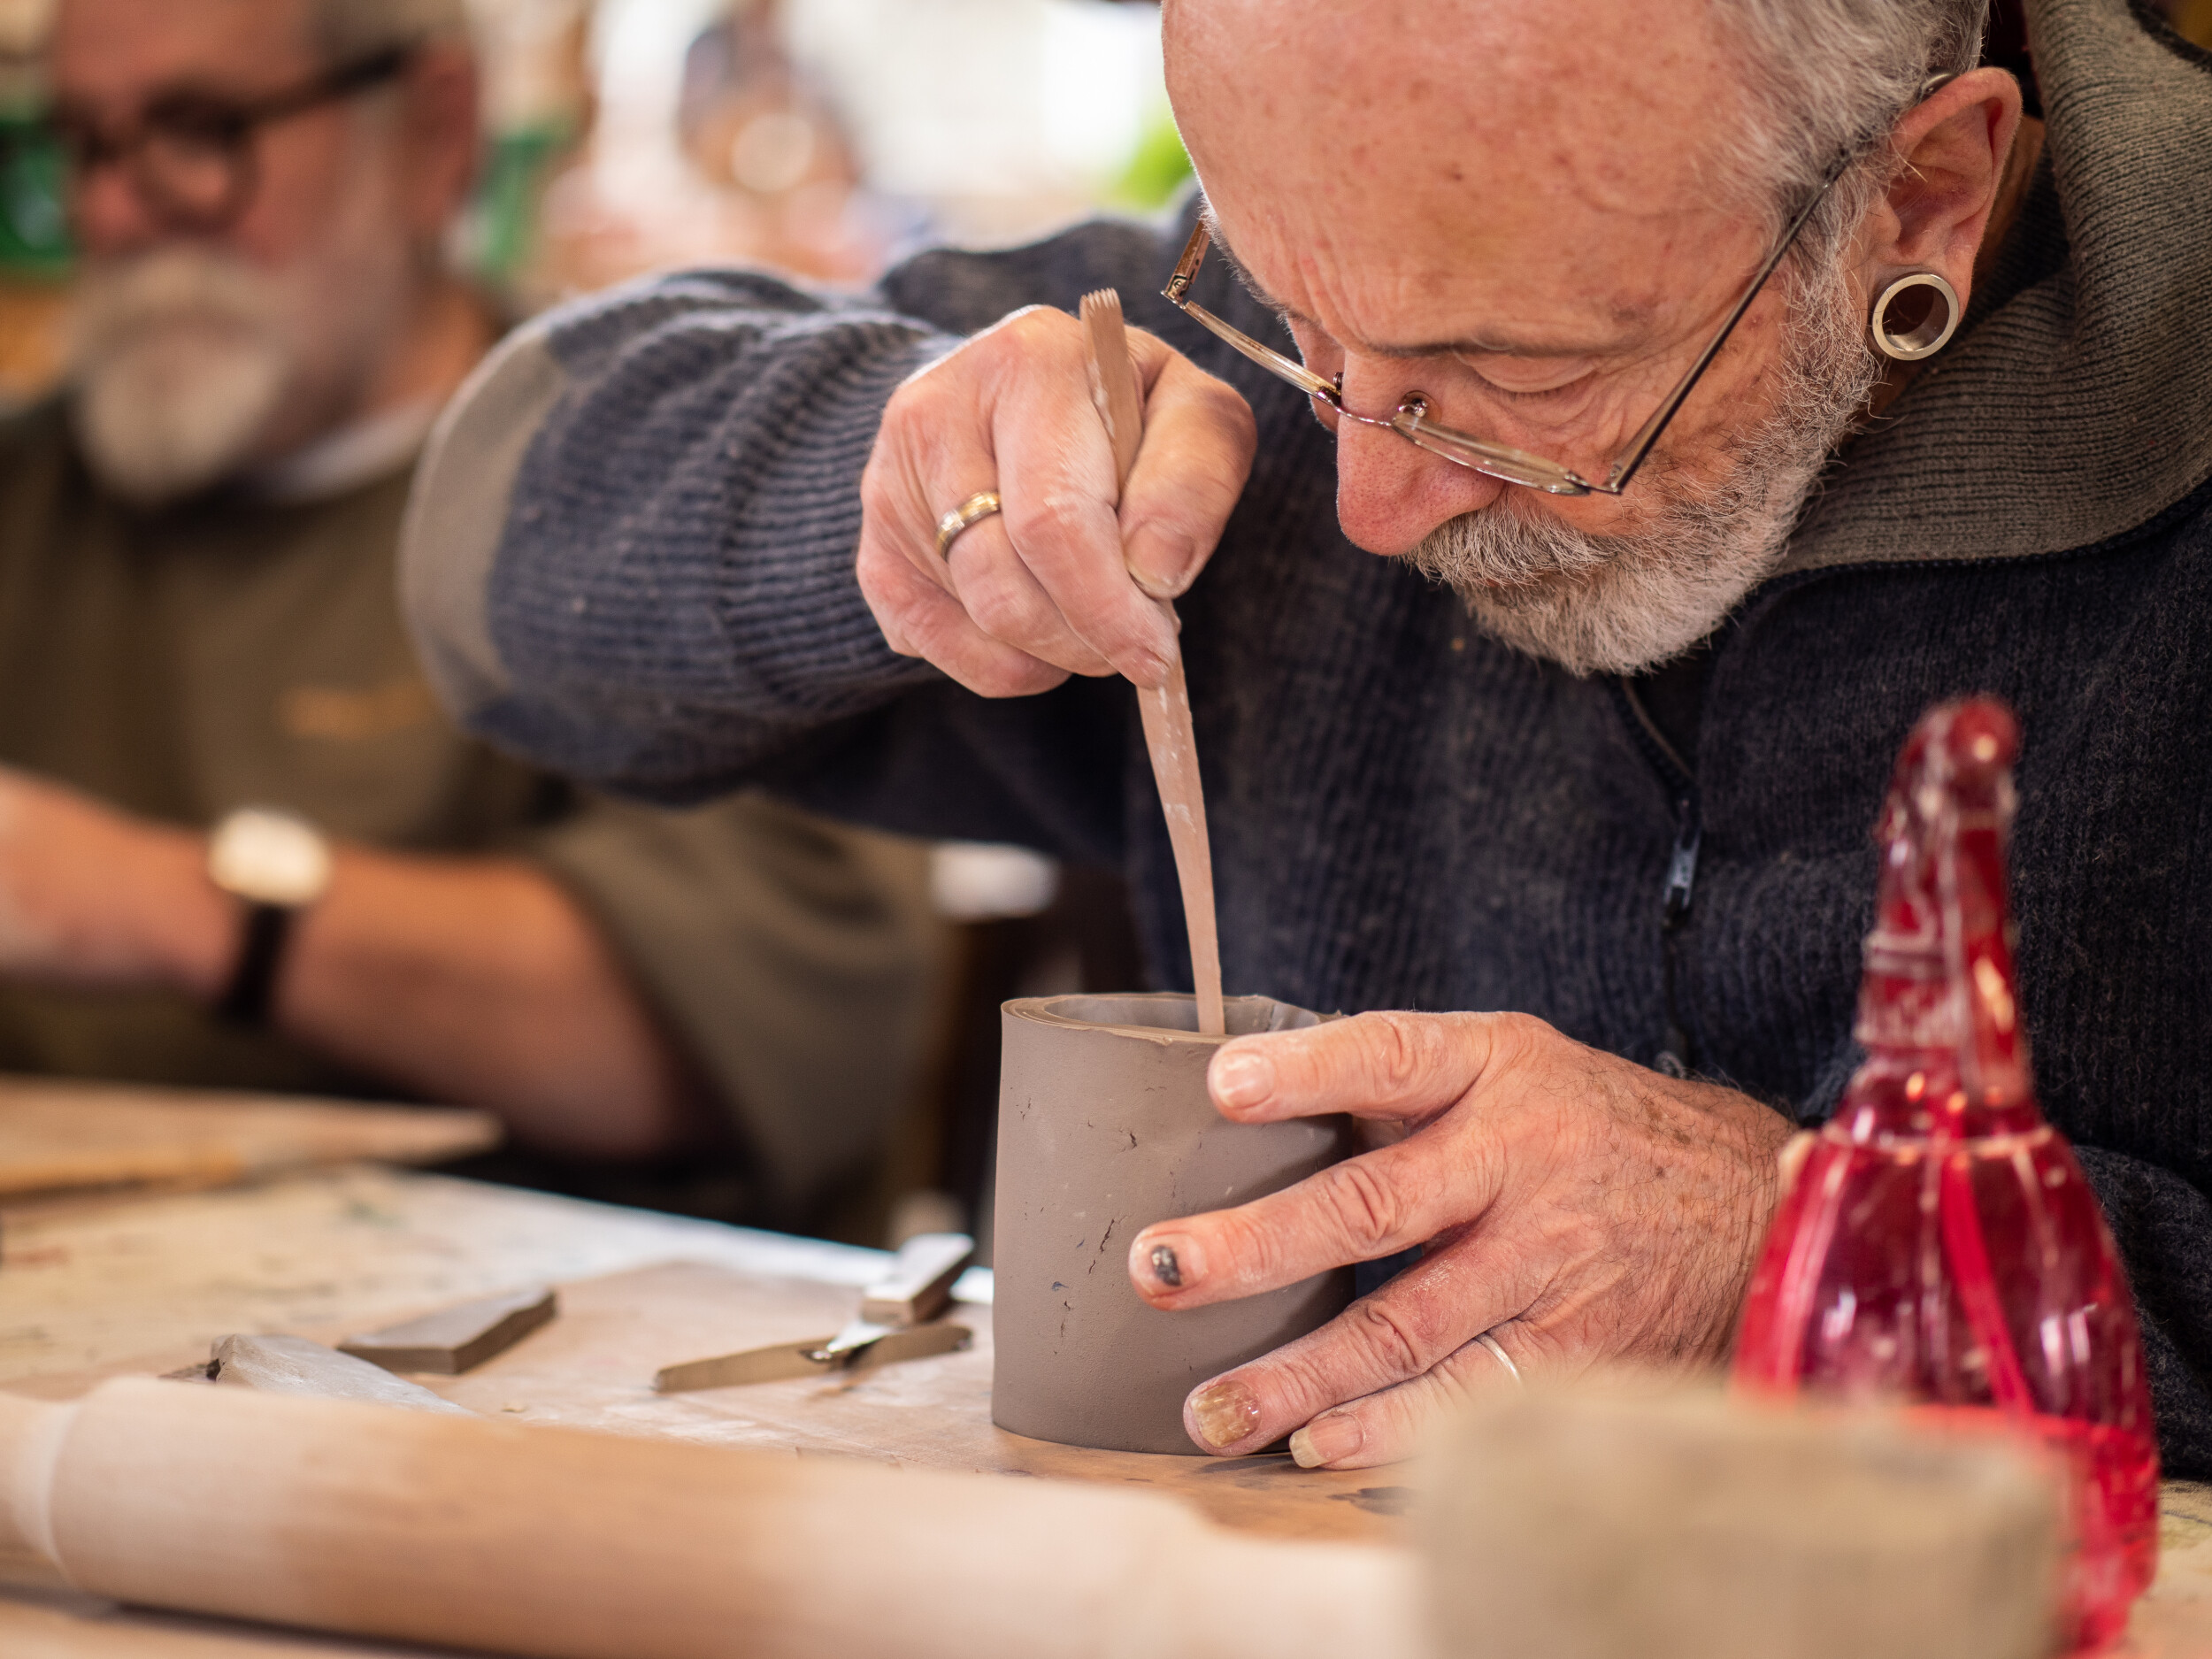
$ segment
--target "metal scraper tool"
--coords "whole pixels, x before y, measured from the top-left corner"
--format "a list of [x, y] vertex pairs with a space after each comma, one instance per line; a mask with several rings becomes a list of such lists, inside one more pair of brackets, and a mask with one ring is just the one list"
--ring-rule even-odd
[[937, 1319], [950, 1303], [952, 1286], [974, 1254], [973, 1240], [965, 1234], [919, 1234], [902, 1246], [888, 1277], [864, 1291], [859, 1317], [833, 1337], [786, 1343], [664, 1367], [655, 1377], [656, 1392], [670, 1394], [819, 1375], [965, 1349], [973, 1337], [968, 1327]]
[[974, 1256], [974, 1242], [968, 1235], [954, 1233], [919, 1234], [902, 1245], [890, 1276], [865, 1290], [859, 1317], [808, 1357], [818, 1362], [841, 1361], [897, 1331], [928, 1323], [950, 1305], [952, 1285]]

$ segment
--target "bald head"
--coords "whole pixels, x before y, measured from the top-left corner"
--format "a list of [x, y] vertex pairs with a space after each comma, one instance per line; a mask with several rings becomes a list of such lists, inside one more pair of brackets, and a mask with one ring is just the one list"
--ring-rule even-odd
[[[1179, 121], [1226, 243], [1264, 290], [1346, 345], [1387, 353], [1460, 342], [1582, 353], [1621, 345], [1732, 231], [1709, 186], [1717, 139], [1740, 126], [1746, 113], [1742, 85], [1705, 6], [1641, 6], [1628, 0], [1387, 0], [1350, 8], [1329, 0], [1170, 0], [1165, 17], [1170, 85]], [[1640, 250], [1630, 261], [1606, 257], [1625, 236]]]
[[[1343, 408], [1370, 424], [1338, 421], [1339, 516], [1348, 536], [1376, 553], [1408, 556], [1459, 588], [1479, 616], [1532, 650], [1585, 670], [1635, 668], [1694, 643], [1771, 566], [1806, 495], [1870, 385], [1862, 308], [1874, 274], [1934, 259], [1962, 293], [2017, 111], [2017, 87], [1991, 71], [1927, 96], [1930, 72], [1972, 65], [1985, 0], [1165, 0], [1169, 91], [1219, 234], [1254, 289], [1285, 319], [1310, 369], [1340, 385]], [[1548, 497], [1436, 459], [1379, 422], [1417, 401], [1428, 420], [1603, 480], [1742, 304], [1748, 303], [1625, 495]], [[1778, 280], [1755, 286], [1782, 230], [1848, 157], [1857, 160], [1822, 202]]]

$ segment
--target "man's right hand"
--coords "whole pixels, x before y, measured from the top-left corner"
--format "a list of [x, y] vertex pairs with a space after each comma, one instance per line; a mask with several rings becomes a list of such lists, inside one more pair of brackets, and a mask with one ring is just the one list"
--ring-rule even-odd
[[[1158, 603], [1184, 592], [1212, 554], [1249, 472], [1256, 441], [1253, 416], [1241, 396], [1145, 331], [1129, 329], [1130, 349], [1146, 399], [1145, 434], [1125, 493], [1118, 490], [1112, 451], [1090, 393], [1083, 328], [1071, 314], [1034, 307], [1013, 314], [908, 380], [890, 400], [863, 483], [864, 524], [856, 566], [862, 590], [893, 649], [927, 659], [965, 687], [988, 697], [1031, 695], [1056, 686], [1070, 674], [1121, 674], [1147, 687], [1163, 682], [1176, 653], [1171, 625]], [[972, 525], [941, 558], [935, 545], [939, 518], [985, 489], [999, 493], [1003, 511]]]

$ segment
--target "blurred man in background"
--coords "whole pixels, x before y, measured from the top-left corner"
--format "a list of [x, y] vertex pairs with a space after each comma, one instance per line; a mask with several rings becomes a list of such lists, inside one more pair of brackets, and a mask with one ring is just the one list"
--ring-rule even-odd
[[468, 189], [477, 147], [476, 80], [459, 0], [62, 0], [51, 54], [55, 123], [71, 161], [70, 208], [83, 265], [72, 379], [64, 396], [0, 427], [0, 1067], [172, 1082], [411, 1094], [492, 1108], [524, 1145], [570, 1159], [641, 1164], [721, 1144], [743, 1160], [747, 1216], [799, 1223], [864, 1162], [912, 1087], [927, 1031], [935, 937], [917, 849], [826, 827], [754, 798], [680, 817], [584, 800], [460, 737], [420, 680], [396, 603], [394, 556], [411, 464], [438, 411], [495, 336], [495, 319], [443, 262], [443, 238]]

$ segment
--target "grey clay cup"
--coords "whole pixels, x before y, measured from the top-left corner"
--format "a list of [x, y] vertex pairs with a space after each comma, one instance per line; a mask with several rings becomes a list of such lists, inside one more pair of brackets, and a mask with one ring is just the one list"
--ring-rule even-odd
[[[1200, 1383], [1324, 1325], [1352, 1300], [1348, 1268], [1244, 1301], [1171, 1313], [1148, 1307], [1135, 1292], [1126, 1272], [1129, 1240], [1151, 1223], [1240, 1204], [1293, 1184], [1354, 1152], [1350, 1120], [1338, 1117], [1264, 1125], [1233, 1125], [1210, 1105], [1204, 1074], [1219, 1039], [1198, 1034], [1193, 997], [1163, 994], [1023, 999], [1004, 1003], [995, 1210], [993, 1419], [1000, 1427], [1033, 1438], [1102, 1449], [1197, 1455], [1181, 1421], [1184, 1398]], [[1226, 1002], [1229, 1035], [1312, 1026], [1321, 1017], [1263, 997], [1234, 997]]]

